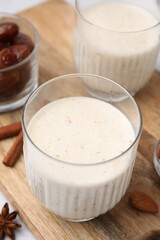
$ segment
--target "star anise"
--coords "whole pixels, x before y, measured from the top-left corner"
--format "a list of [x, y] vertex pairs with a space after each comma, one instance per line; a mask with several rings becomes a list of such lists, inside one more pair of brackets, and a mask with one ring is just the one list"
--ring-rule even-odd
[[0, 240], [3, 240], [6, 234], [9, 238], [10, 236], [10, 239], [15, 240], [15, 237], [14, 230], [21, 227], [21, 225], [14, 221], [13, 221], [16, 217], [18, 214], [18, 212], [16, 211], [12, 211], [14, 212], [9, 213], [9, 208], [8, 203], [5, 203], [5, 204], [2, 209], [0, 216]]

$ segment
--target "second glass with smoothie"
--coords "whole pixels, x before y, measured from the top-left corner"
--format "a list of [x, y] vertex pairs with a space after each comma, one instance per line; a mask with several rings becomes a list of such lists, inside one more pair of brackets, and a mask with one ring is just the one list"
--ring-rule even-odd
[[[146, 2], [141, 0], [137, 1], [132, 0], [123, 2], [122, 0], [118, 0], [114, 1], [110, 0], [100, 1], [101, 0], [94, 1], [76, 0], [77, 16], [77, 20], [74, 35], [74, 61], [76, 69], [79, 72], [90, 73], [100, 75], [112, 79], [129, 91], [133, 95], [143, 87], [149, 80], [154, 71], [159, 51], [160, 21], [160, 10], [156, 9], [155, 12], [150, 12], [149, 1]], [[97, 85], [90, 83], [90, 87], [97, 89]]]

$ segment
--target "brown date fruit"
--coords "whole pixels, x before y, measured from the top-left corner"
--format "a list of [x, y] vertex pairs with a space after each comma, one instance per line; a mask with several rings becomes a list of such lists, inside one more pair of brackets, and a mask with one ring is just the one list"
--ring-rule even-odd
[[19, 89], [18, 91], [17, 88], [19, 85], [19, 83], [15, 84], [17, 85], [11, 87], [11, 88], [4, 92], [0, 94], [0, 101], [5, 101], [8, 100], [6, 101], [13, 99], [13, 97], [20, 93]]
[[[0, 23], [0, 69], [3, 69], [11, 66], [16, 64], [20, 62], [24, 59], [32, 52], [34, 48], [34, 44], [31, 38], [27, 35], [23, 33], [19, 33], [19, 26], [16, 24], [11, 22], [8, 22], [4, 23]], [[31, 73], [32, 65], [31, 63], [32, 62], [28, 61], [17, 67], [17, 70], [10, 70], [6, 71], [0, 70], [0, 101], [4, 101], [12, 99], [15, 96], [21, 92], [29, 81], [31, 77], [32, 71]]]
[[15, 38], [19, 31], [19, 28], [17, 24], [16, 23], [8, 22], [3, 22], [5, 23], [0, 23], [0, 42], [7, 42], [13, 39], [14, 38]]
[[12, 71], [6, 72], [0, 72], [0, 92], [1, 96], [3, 94], [7, 91], [9, 91], [9, 89], [13, 88], [20, 80], [20, 76], [19, 71], [13, 70]]
[[17, 63], [17, 58], [15, 53], [13, 52], [11, 47], [7, 48], [6, 48], [0, 51], [0, 68], [4, 68], [12, 65]]
[[9, 41], [8, 43], [7, 41], [6, 43], [0, 42], [0, 51], [5, 48], [9, 47], [10, 45]]
[[26, 84], [27, 84], [32, 77], [32, 64], [29, 60], [29, 62], [27, 62], [21, 67], [19, 72], [20, 72], [21, 79], [25, 85]]
[[[14, 82], [14, 85], [13, 85], [8, 89], [4, 92], [2, 93], [0, 93], [0, 100], [7, 100], [11, 99], [18, 94], [21, 93], [21, 92], [25, 87], [27, 83], [29, 80], [28, 78], [27, 82], [25, 82], [21, 75], [21, 69], [23, 72], [23, 68], [22, 70], [21, 67], [17, 70], [17, 75], [15, 74], [14, 76], [16, 81], [16, 75], [17, 77], [17, 81]], [[13, 81], [13, 78], [12, 79]]]
[[0, 68], [3, 68], [8, 67], [12, 65], [16, 64], [20, 62], [30, 54], [30, 48], [29, 50], [28, 46], [24, 45], [13, 45], [13, 46], [6, 48], [0, 51]]
[[12, 42], [13, 45], [19, 45], [20, 44], [28, 46], [28, 47], [30, 50], [31, 53], [34, 47], [34, 44], [31, 38], [27, 35], [23, 33], [19, 33], [14, 39]]

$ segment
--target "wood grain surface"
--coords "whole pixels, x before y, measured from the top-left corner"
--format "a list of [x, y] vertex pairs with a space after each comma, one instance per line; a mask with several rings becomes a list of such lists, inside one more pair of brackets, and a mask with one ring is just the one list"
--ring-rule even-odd
[[[19, 211], [22, 218], [38, 240], [99, 240], [147, 240], [152, 234], [160, 234], [160, 214], [149, 214], [139, 212], [131, 208], [128, 202], [128, 196], [131, 191], [137, 190], [144, 191], [152, 196], [160, 206], [160, 178], [156, 173], [153, 166], [153, 153], [154, 145], [160, 137], [160, 75], [156, 72], [151, 80], [135, 97], [142, 111], [143, 117], [143, 130], [133, 175], [128, 191], [121, 201], [114, 209], [103, 215], [91, 221], [82, 223], [75, 223], [67, 222], [48, 212], [37, 200], [31, 193], [27, 185], [23, 159], [22, 155], [14, 168], [8, 168], [2, 164], [2, 160], [5, 154], [11, 146], [13, 139], [4, 140], [0, 142], [0, 190], [10, 199], [13, 204]], [[59, 75], [74, 72], [72, 61], [72, 36], [75, 19], [75, 13], [73, 8], [60, 0], [52, 0], [21, 13], [20, 15], [30, 20], [40, 33], [41, 37], [39, 56], [40, 66], [40, 83]], [[13, 112], [0, 115], [0, 124], [5, 125], [19, 120], [21, 116], [21, 109]]]

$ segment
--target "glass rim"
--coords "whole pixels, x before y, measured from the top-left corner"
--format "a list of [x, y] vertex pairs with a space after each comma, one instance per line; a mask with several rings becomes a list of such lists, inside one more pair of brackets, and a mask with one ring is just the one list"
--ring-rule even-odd
[[[137, 103], [130, 93], [125, 89], [117, 83], [107, 78], [97, 75], [82, 73], [73, 73], [71, 74], [67, 74], [53, 78], [49, 80], [37, 88], [31, 93], [26, 102], [22, 110], [22, 115], [21, 119], [22, 123], [22, 127], [23, 131], [27, 137], [30, 143], [40, 152], [44, 155], [53, 160], [57, 162], [69, 165], [76, 166], [92, 166], [105, 164], [115, 160], [124, 155], [135, 145], [139, 138], [142, 130], [142, 114], [140, 109]], [[78, 163], [68, 162], [64, 160], [58, 159], [50, 155], [43, 151], [33, 142], [28, 133], [27, 128], [25, 122], [25, 118], [26, 110], [30, 101], [36, 95], [38, 91], [51, 83], [62, 79], [68, 78], [81, 77], [81, 76], [86, 77], [90, 77], [97, 78], [101, 79], [106, 80], [111, 83], [118, 87], [125, 92], [132, 101], [137, 110], [137, 112], [139, 116], [139, 125], [137, 134], [135, 136], [133, 143], [124, 151], [120, 154], [112, 158], [102, 162], [90, 163], [86, 163], [88, 164], [82, 163], [84, 164]]]
[[31, 22], [30, 22], [26, 19], [23, 17], [13, 14], [8, 13], [0, 12], [0, 20], [4, 18], [5, 17], [12, 18], [16, 20], [19, 20], [25, 25], [33, 32], [34, 38], [34, 48], [32, 52], [25, 58], [20, 62], [16, 64], [0, 69], [0, 72], [4, 72], [12, 70], [22, 65], [28, 61], [28, 59], [30, 59], [37, 49], [38, 48], [39, 40], [40, 39], [39, 34], [35, 27], [33, 26]]
[[86, 18], [82, 12], [80, 7], [79, 4], [80, 0], [75, 0], [75, 5], [76, 11], [79, 15], [85, 22], [93, 27], [98, 29], [99, 30], [106, 32], [108, 32], [120, 34], [135, 34], [139, 33], [146, 32], [155, 28], [158, 28], [160, 25], [160, 20], [155, 24], [153, 26], [139, 30], [135, 31], [117, 31], [102, 27], [95, 24], [90, 21]]

